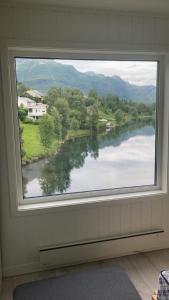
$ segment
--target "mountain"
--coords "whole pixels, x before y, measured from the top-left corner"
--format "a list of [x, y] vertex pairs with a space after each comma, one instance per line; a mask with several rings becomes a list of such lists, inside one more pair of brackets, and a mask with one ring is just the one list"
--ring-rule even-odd
[[77, 88], [81, 90], [86, 94], [92, 89], [94, 89], [101, 95], [106, 95], [109, 93], [116, 95], [121, 99], [125, 99], [130, 100], [147, 103], [151, 103], [155, 102], [156, 92], [155, 86], [151, 85], [139, 86], [131, 84], [128, 82], [123, 80], [118, 76], [106, 76], [101, 74], [97, 74], [93, 72], [89, 72], [83, 73], [76, 70], [73, 66], [64, 64], [58, 63], [52, 59], [43, 59], [45, 60], [37, 59], [17, 59], [16, 67], [17, 73], [17, 81], [23, 83], [33, 89], [46, 93], [50, 87], [54, 86], [67, 87]]

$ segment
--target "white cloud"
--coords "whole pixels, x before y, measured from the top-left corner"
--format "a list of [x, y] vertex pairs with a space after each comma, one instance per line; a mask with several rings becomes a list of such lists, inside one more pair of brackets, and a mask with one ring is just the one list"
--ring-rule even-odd
[[74, 66], [78, 71], [83, 72], [87, 72], [91, 71], [96, 73], [98, 74], [102, 74], [106, 76], [112, 76], [116, 75], [121, 77], [122, 79], [127, 81], [133, 84], [140, 85], [156, 85], [157, 69], [157, 62], [143, 61], [106, 61], [84, 60], [62, 60], [58, 59], [55, 61], [60, 63]]

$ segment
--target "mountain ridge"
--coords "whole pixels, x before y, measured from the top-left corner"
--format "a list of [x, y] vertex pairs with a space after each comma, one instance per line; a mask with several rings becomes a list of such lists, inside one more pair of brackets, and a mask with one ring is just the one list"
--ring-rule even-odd
[[117, 75], [111, 76], [107, 76], [90, 71], [84, 73], [79, 71], [73, 66], [59, 63], [53, 60], [32, 59], [23, 59], [16, 59], [17, 81], [21, 82], [33, 89], [39, 90], [41, 92], [46, 93], [50, 87], [54, 86], [76, 88], [82, 90], [84, 94], [88, 94], [91, 89], [95, 89], [99, 95], [104, 96], [108, 94], [112, 94], [117, 96], [121, 99], [124, 99], [139, 102], [143, 102], [149, 104], [155, 102], [156, 94], [156, 90], [155, 86], [151, 85], [138, 86], [130, 83], [124, 80]]

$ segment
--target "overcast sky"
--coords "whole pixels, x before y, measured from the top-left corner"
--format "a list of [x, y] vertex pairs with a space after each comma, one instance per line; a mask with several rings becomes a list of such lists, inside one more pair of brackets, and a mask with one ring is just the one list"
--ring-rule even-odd
[[140, 85], [156, 85], [157, 67], [157, 62], [151, 62], [125, 61], [101, 61], [79, 60], [62, 60], [58, 59], [55, 61], [62, 63], [62, 64], [73, 65], [78, 71], [82, 72], [86, 72], [90, 71], [94, 72], [98, 74], [102, 74], [106, 76], [112, 76], [116, 75], [120, 76], [123, 80], [125, 80], [133, 84]]

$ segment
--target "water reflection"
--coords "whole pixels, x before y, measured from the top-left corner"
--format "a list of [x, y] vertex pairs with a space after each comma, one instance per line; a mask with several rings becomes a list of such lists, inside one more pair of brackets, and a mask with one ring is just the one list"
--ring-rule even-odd
[[66, 192], [70, 186], [71, 182], [70, 176], [72, 169], [76, 168], [77, 169], [83, 167], [86, 157], [90, 154], [95, 160], [99, 154], [99, 144], [97, 136], [90, 136], [92, 137], [77, 138], [73, 140], [69, 141], [62, 146], [60, 152], [55, 156], [50, 158], [48, 162], [44, 167], [41, 175], [40, 182], [41, 188], [43, 192], [43, 195], [49, 195], [54, 193], [55, 191], [61, 193]]
[[73, 139], [63, 144], [58, 154], [48, 159], [42, 160], [27, 166], [23, 167], [23, 177], [25, 182], [24, 187], [24, 193], [25, 197], [29, 197], [56, 194], [61, 194], [67, 192], [76, 192], [101, 189], [150, 184], [154, 184], [155, 141], [154, 140], [154, 126], [139, 124], [116, 129], [100, 135]]

